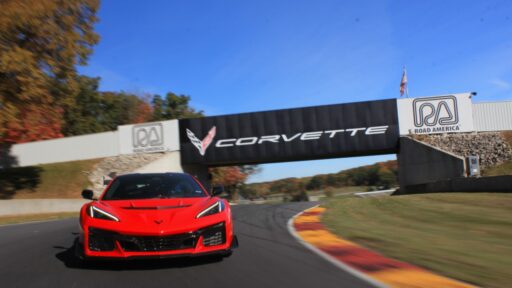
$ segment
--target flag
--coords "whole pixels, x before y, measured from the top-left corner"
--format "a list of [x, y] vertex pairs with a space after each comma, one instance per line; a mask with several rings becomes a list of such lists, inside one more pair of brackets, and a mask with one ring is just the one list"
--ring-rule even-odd
[[408, 86], [407, 73], [405, 67], [403, 69], [403, 73], [400, 85], [400, 96], [403, 96], [404, 94], [405, 93], [408, 98], [408, 89], [407, 84]]

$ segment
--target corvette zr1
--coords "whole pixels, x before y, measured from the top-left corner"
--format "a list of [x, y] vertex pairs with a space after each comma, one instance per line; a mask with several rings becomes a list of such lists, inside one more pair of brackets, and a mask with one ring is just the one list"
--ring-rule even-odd
[[[231, 255], [232, 249], [238, 246], [237, 238], [233, 233], [233, 227], [230, 204], [225, 200], [215, 196], [223, 192], [222, 187], [215, 187], [210, 194], [204, 188], [194, 177], [183, 173], [152, 173], [150, 174], [130, 174], [117, 177], [108, 185], [99, 199], [83, 205], [80, 212], [80, 234], [75, 243], [75, 254], [81, 259], [97, 259], [158, 258], [215, 254], [221, 257]], [[84, 189], [82, 197], [93, 200], [93, 191]]]

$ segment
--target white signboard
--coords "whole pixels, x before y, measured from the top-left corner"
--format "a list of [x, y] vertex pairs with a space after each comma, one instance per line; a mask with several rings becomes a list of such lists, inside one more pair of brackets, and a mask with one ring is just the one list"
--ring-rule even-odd
[[440, 96], [424, 97], [400, 99], [397, 100], [400, 131], [400, 135], [415, 134], [433, 134], [448, 133], [469, 132], [474, 131], [473, 120], [471, 93], [456, 94]]
[[167, 121], [136, 124], [134, 125], [124, 125], [118, 127], [119, 135], [120, 154], [145, 153], [163, 152], [179, 150], [179, 137], [178, 120], [171, 120]]

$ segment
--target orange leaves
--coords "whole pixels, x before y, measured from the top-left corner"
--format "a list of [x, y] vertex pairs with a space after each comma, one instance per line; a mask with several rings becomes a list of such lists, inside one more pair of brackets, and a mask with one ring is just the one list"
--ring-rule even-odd
[[7, 129], [3, 141], [11, 143], [21, 143], [62, 137], [61, 128], [61, 120], [60, 109], [57, 108], [45, 109], [36, 105], [26, 105], [19, 113], [20, 117], [13, 121], [8, 121], [7, 125]]
[[242, 172], [241, 168], [237, 166], [230, 166], [226, 167], [219, 167], [211, 168], [210, 171], [213, 177], [213, 184], [216, 185], [221, 184], [225, 186], [235, 186], [244, 182], [248, 178], [248, 174]]
[[84, 64], [91, 51], [91, 47], [98, 42], [98, 36], [94, 31], [93, 26], [97, 19], [95, 15], [99, 5], [97, 0], [36, 1], [30, 0], [3, 0], [1, 5], [0, 16], [0, 142], [18, 143], [60, 137], [64, 109], [68, 110], [73, 106], [76, 93], [76, 64]]
[[141, 123], [150, 121], [153, 115], [153, 110], [149, 103], [145, 101], [140, 101], [137, 105], [136, 109], [136, 113], [134, 119], [133, 118], [133, 123]]

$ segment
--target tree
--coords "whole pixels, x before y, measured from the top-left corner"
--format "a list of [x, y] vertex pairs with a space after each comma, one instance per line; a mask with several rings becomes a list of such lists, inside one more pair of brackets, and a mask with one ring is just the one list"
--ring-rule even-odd
[[157, 121], [164, 120], [165, 115], [164, 112], [165, 107], [164, 106], [166, 105], [165, 102], [160, 95], [154, 95], [152, 100], [153, 112], [152, 119], [153, 121]]
[[332, 174], [328, 174], [326, 180], [326, 185], [330, 187], [336, 187], [337, 185], [337, 179], [336, 175]]
[[258, 193], [258, 191], [252, 186], [244, 184], [241, 184], [239, 188], [239, 194], [245, 198], [253, 200], [251, 199], [253, 199], [259, 196]]
[[305, 188], [304, 184], [300, 179], [296, 178], [285, 178], [287, 179], [283, 179], [272, 182], [269, 189], [274, 194], [281, 193], [295, 195], [306, 189]]
[[79, 90], [76, 99], [76, 105], [66, 111], [64, 117], [65, 123], [62, 131], [65, 136], [79, 135], [93, 133], [116, 130], [118, 125], [139, 123], [151, 121], [153, 109], [146, 98], [124, 92], [98, 92], [100, 78], [92, 78], [81, 75], [78, 79]]
[[93, 30], [93, 25], [97, 21], [96, 14], [99, 4], [99, 0], [65, 0], [43, 1], [19, 0], [4, 0], [1, 2], [0, 17], [0, 141], [12, 143], [61, 137], [62, 113], [74, 105], [77, 88], [76, 65], [84, 65], [99, 37]]
[[226, 191], [229, 195], [230, 199], [236, 199], [240, 188], [242, 184], [244, 184], [248, 177], [249, 176], [259, 171], [256, 165], [246, 165], [242, 166], [232, 166], [218, 167], [210, 168], [210, 172], [212, 175], [212, 185], [223, 185]]
[[323, 183], [322, 182], [318, 176], [317, 175], [312, 177], [306, 186], [306, 189], [309, 190], [317, 190], [321, 188]]
[[211, 168], [210, 171], [213, 179], [212, 184], [215, 185], [224, 185], [225, 190], [228, 194], [230, 199], [237, 199], [237, 190], [239, 186], [244, 183], [247, 178], [246, 174], [242, 173], [240, 167], [236, 166], [230, 166], [226, 167], [219, 167]]
[[172, 92], [168, 92], [163, 100], [159, 95], [155, 95], [152, 100], [153, 106], [153, 121], [157, 121], [173, 119], [194, 118], [203, 116], [203, 111], [197, 111], [190, 106], [190, 96], [184, 95], [178, 95]]
[[123, 92], [100, 92], [100, 101], [101, 113], [99, 113], [97, 121], [101, 124], [103, 131], [107, 131], [116, 130], [118, 125], [123, 125], [150, 121], [152, 113], [148, 103], [136, 95]]
[[98, 91], [100, 78], [92, 78], [84, 76], [80, 76], [77, 80], [79, 89], [76, 99], [75, 105], [69, 109], [65, 111], [64, 118], [64, 125], [62, 131], [65, 136], [81, 135], [106, 131], [109, 129], [103, 126], [100, 120], [104, 111], [102, 104], [102, 96]]
[[367, 185], [372, 186], [376, 185], [379, 181], [380, 180], [379, 171], [379, 166], [375, 165], [373, 165], [366, 169], [366, 181]]
[[396, 175], [394, 175], [391, 171], [387, 170], [383, 171], [379, 174], [380, 178], [378, 185], [382, 186], [383, 189], [388, 189], [397, 184], [397, 180]]

